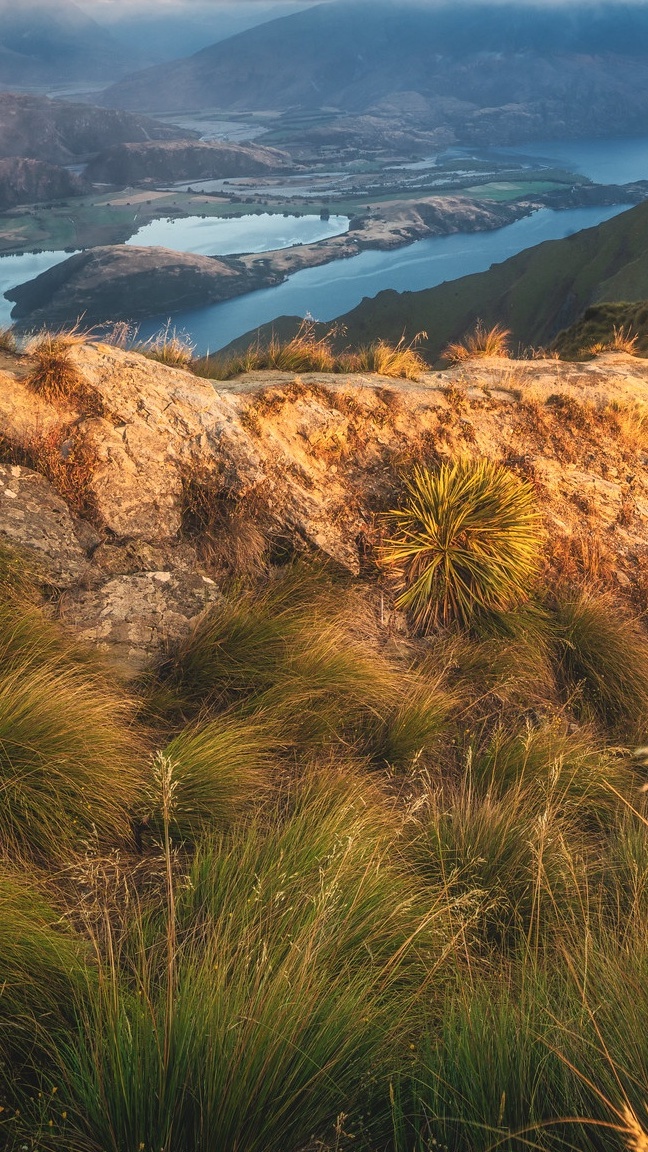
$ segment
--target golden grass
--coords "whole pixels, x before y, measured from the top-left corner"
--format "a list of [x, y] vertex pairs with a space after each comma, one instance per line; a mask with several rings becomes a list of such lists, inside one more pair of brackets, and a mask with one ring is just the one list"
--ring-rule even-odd
[[350, 353], [347, 358], [349, 371], [370, 372], [385, 376], [415, 380], [431, 369], [416, 349], [420, 340], [427, 338], [427, 333], [421, 332], [407, 345], [403, 336], [396, 346], [383, 339], [360, 349], [355, 353]]
[[473, 331], [465, 336], [462, 341], [452, 342], [446, 346], [442, 354], [444, 359], [452, 363], [461, 363], [477, 357], [493, 357], [508, 358], [510, 354], [510, 340], [511, 332], [500, 324], [496, 324], [488, 330], [480, 319]]
[[23, 449], [28, 465], [46, 477], [72, 510], [80, 516], [96, 521], [97, 510], [91, 484], [96, 464], [95, 456], [87, 439], [83, 437], [78, 428], [70, 428], [63, 426], [52, 430], [38, 439], [34, 439]]
[[426, 337], [426, 333], [419, 333], [408, 345], [402, 337], [396, 346], [382, 339], [356, 350], [335, 351], [335, 340], [343, 333], [334, 327], [321, 336], [317, 336], [317, 326], [313, 321], [305, 320], [294, 337], [286, 342], [273, 335], [268, 344], [254, 343], [245, 350], [227, 357], [218, 354], [194, 360], [191, 367], [195, 373], [212, 379], [227, 380], [248, 372], [267, 370], [291, 372], [353, 373], [370, 372], [395, 378], [417, 379], [421, 374], [430, 371], [429, 366], [416, 350], [418, 342]]
[[291, 372], [307, 372], [311, 371], [332, 372], [336, 369], [337, 359], [332, 347], [332, 341], [335, 329], [318, 338], [314, 321], [304, 320], [294, 338], [284, 343], [273, 334], [268, 345], [252, 344], [244, 351], [229, 357], [213, 356], [194, 361], [194, 370], [199, 374], [215, 379], [227, 380], [247, 372], [263, 370], [273, 370]]
[[17, 343], [14, 331], [11, 327], [8, 328], [0, 327], [0, 351], [13, 354], [17, 351]]
[[627, 1103], [622, 1106], [622, 1118], [625, 1126], [621, 1130], [625, 1138], [626, 1146], [629, 1152], [648, 1152], [648, 1133], [641, 1124], [633, 1109]]
[[223, 486], [221, 478], [212, 474], [193, 472], [183, 477], [182, 529], [184, 536], [193, 541], [203, 562], [213, 569], [244, 577], [263, 573], [267, 565], [268, 542], [260, 521], [261, 507], [260, 500], [251, 492], [244, 501], [233, 497]]
[[598, 341], [581, 351], [586, 355], [595, 355], [606, 352], [621, 352], [634, 356], [638, 355], [638, 348], [639, 334], [633, 334], [631, 328], [614, 325], [612, 338], [607, 341]]
[[71, 356], [72, 348], [87, 342], [87, 335], [74, 330], [64, 333], [41, 333], [27, 345], [26, 353], [34, 362], [34, 366], [26, 380], [27, 386], [45, 400], [55, 405], [69, 405], [89, 415], [102, 415], [104, 411], [102, 398], [95, 388], [85, 381], [73, 363]]
[[133, 350], [149, 359], [162, 363], [171, 367], [191, 370], [194, 360], [195, 347], [188, 335], [184, 333], [178, 333], [176, 329], [171, 327], [170, 320], [162, 331], [143, 343], [135, 344]]

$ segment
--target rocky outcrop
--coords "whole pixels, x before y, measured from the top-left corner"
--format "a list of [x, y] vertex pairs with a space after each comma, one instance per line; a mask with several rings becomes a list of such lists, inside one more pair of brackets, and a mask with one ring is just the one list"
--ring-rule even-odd
[[289, 162], [289, 156], [277, 150], [254, 145], [242, 145], [220, 142], [205, 142], [187, 143], [182, 141], [150, 142], [121, 144], [103, 151], [89, 164], [86, 173], [88, 180], [124, 187], [149, 181], [171, 183], [186, 180], [215, 179], [262, 174], [282, 168]]
[[149, 654], [162, 651], [185, 636], [208, 607], [220, 600], [220, 593], [214, 581], [205, 575], [173, 572], [162, 570], [115, 577], [97, 588], [69, 593], [61, 600], [60, 619], [82, 641], [93, 644], [111, 655], [114, 661], [125, 670], [136, 670]]
[[[320, 552], [353, 573], [372, 572], [372, 551], [381, 534], [381, 512], [393, 505], [403, 474], [415, 463], [469, 454], [499, 459], [533, 480], [545, 521], [548, 564], [579, 566], [596, 552], [599, 576], [630, 592], [641, 584], [648, 556], [648, 446], [644, 433], [648, 393], [648, 363], [625, 355], [608, 355], [586, 364], [533, 361], [482, 360], [410, 381], [367, 375], [252, 373], [227, 383], [214, 383], [101, 343], [74, 346], [70, 358], [92, 393], [102, 396], [103, 416], [64, 403], [53, 406], [31, 392], [24, 371], [29, 361], [16, 361], [16, 371], [0, 372], [0, 426], [5, 459], [14, 447], [62, 441], [72, 462], [81, 447], [93, 465], [83, 473], [91, 524], [72, 516], [47, 483], [32, 471], [5, 466], [0, 481], [0, 537], [31, 554], [65, 592], [59, 609], [70, 628], [115, 654], [131, 671], [172, 637], [179, 637], [218, 594], [218, 582], [252, 526], [264, 545], [266, 561], [279, 563], [295, 552]], [[73, 462], [67, 479], [59, 458], [51, 477], [68, 496], [74, 495]]]
[[115, 320], [136, 320], [151, 315], [167, 315], [171, 312], [222, 301], [276, 281], [278, 277], [247, 268], [238, 260], [179, 253], [166, 248], [117, 245], [89, 249], [75, 255], [5, 294], [8, 299], [16, 302], [11, 316], [29, 328], [73, 324], [80, 318], [89, 325]]
[[88, 567], [88, 557], [76, 533], [74, 523], [68, 507], [45, 478], [32, 470], [17, 466], [0, 465], [0, 542], [19, 550], [27, 550], [32, 556], [37, 570], [47, 582], [59, 588], [65, 588], [80, 582]]
[[0, 160], [0, 212], [20, 204], [28, 204], [80, 195], [89, 189], [85, 181], [77, 175], [62, 167], [35, 160], [14, 157]]
[[121, 111], [110, 111], [90, 105], [54, 100], [29, 94], [6, 92], [0, 92], [0, 157], [26, 157], [54, 164], [69, 164], [94, 154], [100, 150], [119, 143], [195, 138], [196, 134], [155, 120]]

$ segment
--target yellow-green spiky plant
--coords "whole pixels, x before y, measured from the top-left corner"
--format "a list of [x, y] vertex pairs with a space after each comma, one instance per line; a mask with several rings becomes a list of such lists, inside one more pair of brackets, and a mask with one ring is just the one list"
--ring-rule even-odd
[[403, 507], [388, 514], [395, 531], [382, 548], [382, 562], [394, 582], [397, 593], [396, 607], [407, 611], [417, 632], [424, 632], [437, 623], [447, 624], [455, 620], [466, 626], [479, 610], [503, 610], [526, 599], [537, 566], [540, 547], [540, 526], [531, 485], [502, 466], [488, 460], [464, 459], [442, 465], [438, 472], [418, 466], [406, 484], [407, 494]]

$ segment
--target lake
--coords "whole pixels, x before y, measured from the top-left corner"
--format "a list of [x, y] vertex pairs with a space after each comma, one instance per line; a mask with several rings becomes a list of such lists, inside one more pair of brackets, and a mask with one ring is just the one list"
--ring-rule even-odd
[[[329, 220], [322, 220], [318, 214], [301, 216], [261, 213], [232, 218], [214, 217], [193, 217], [155, 220], [141, 228], [127, 243], [139, 246], [161, 246], [192, 254], [213, 255], [239, 254], [244, 252], [255, 253], [291, 247], [297, 244], [310, 243], [345, 233], [349, 227], [349, 217], [340, 215], [331, 215]], [[0, 256], [0, 327], [11, 323], [10, 312], [14, 304], [4, 299], [4, 293], [12, 287], [29, 280], [68, 258], [72, 254], [63, 250], [19, 255]]]
[[[174, 314], [173, 323], [178, 332], [186, 332], [194, 343], [198, 354], [216, 351], [243, 334], [282, 315], [311, 316], [318, 320], [329, 321], [359, 304], [362, 299], [389, 288], [399, 291], [414, 291], [432, 287], [444, 281], [485, 270], [526, 248], [546, 240], [562, 238], [584, 228], [594, 226], [624, 210], [624, 206], [579, 208], [559, 211], [543, 209], [506, 227], [491, 231], [429, 238], [395, 251], [365, 251], [354, 257], [298, 272], [278, 287], [261, 290], [233, 300], [200, 309]], [[144, 339], [152, 336], [166, 323], [167, 317], [160, 317], [140, 325], [140, 334]]]
[[[189, 332], [199, 351], [216, 350], [247, 331], [284, 314], [303, 316], [309, 313], [325, 322], [356, 306], [364, 298], [389, 288], [399, 291], [423, 289], [470, 273], [482, 271], [529, 246], [599, 224], [624, 209], [620, 206], [609, 208], [581, 208], [556, 212], [545, 209], [498, 231], [430, 238], [391, 252], [368, 251], [348, 260], [298, 272], [282, 285], [217, 305], [174, 316], [176, 326]], [[648, 178], [648, 137], [634, 138], [541, 142], [510, 149], [497, 149], [497, 154], [553, 162], [604, 183], [624, 183]], [[204, 228], [231, 225], [228, 236], [229, 251], [261, 251], [280, 246], [263, 228], [276, 228], [290, 244], [307, 236], [306, 228], [327, 226], [344, 231], [349, 224], [343, 216], [324, 222], [317, 216], [294, 218], [288, 224], [285, 217], [267, 214], [243, 218], [252, 229], [260, 222], [261, 234], [240, 236], [241, 218], [227, 221], [220, 218], [160, 221], [156, 225], [175, 228], [173, 244], [180, 249], [180, 243], [202, 245], [184, 250], [203, 252]], [[66, 258], [68, 253], [54, 252], [0, 257], [0, 324], [9, 324], [11, 304], [1, 296], [8, 288], [27, 280]], [[160, 317], [142, 326], [142, 335], [149, 336], [158, 330], [167, 317]], [[213, 247], [214, 231], [208, 249], [213, 255], [226, 253]], [[166, 240], [150, 239], [149, 243], [171, 243], [166, 232]]]
[[143, 227], [128, 240], [127, 244], [137, 246], [161, 246], [187, 253], [203, 255], [221, 255], [266, 252], [319, 241], [345, 233], [349, 228], [349, 217], [332, 214], [328, 220], [322, 220], [318, 214], [301, 216], [264, 213], [229, 218], [217, 217], [196, 217], [154, 220]]

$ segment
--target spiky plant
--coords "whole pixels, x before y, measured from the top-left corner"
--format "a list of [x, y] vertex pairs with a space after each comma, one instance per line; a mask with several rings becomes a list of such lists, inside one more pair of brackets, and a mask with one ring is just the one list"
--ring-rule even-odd
[[437, 472], [418, 466], [406, 484], [407, 495], [403, 507], [388, 514], [395, 531], [382, 547], [382, 563], [393, 580], [397, 593], [396, 606], [408, 613], [417, 632], [426, 632], [433, 624], [455, 621], [467, 626], [478, 612], [508, 609], [526, 598], [537, 567], [540, 548], [540, 526], [531, 485], [493, 461], [463, 459], [451, 464], [445, 462]]

